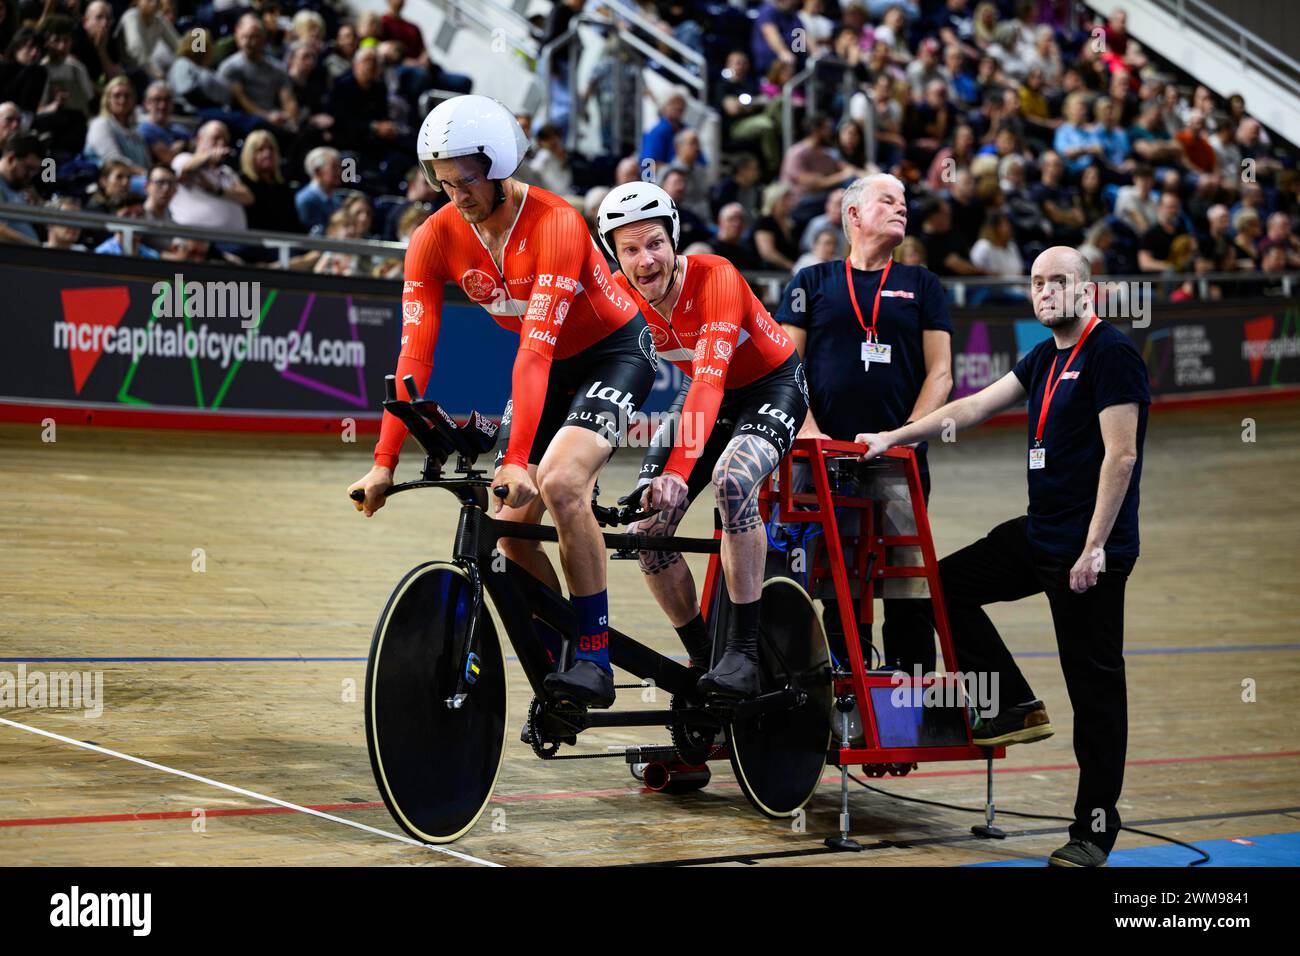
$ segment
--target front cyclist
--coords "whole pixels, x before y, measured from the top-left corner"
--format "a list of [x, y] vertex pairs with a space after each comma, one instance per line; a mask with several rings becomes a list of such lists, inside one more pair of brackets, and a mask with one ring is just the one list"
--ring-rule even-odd
[[[617, 187], [603, 200], [598, 215], [598, 236], [621, 270], [615, 277], [648, 318], [656, 350], [689, 377], [672, 408], [681, 415], [675, 440], [671, 437], [672, 414], [657, 433], [641, 467], [642, 505], [660, 511], [636, 529], [647, 534], [672, 535], [693, 499], [711, 482], [723, 525], [721, 556], [728, 592], [736, 611], [720, 662], [699, 679], [702, 692], [742, 698], [758, 692], [759, 607], [768, 541], [756, 498], [761, 485], [788, 451], [808, 406], [801, 364], [789, 337], [771, 318], [734, 265], [717, 255], [678, 255], [680, 231], [677, 208], [666, 192], [652, 183], [634, 182]], [[680, 635], [695, 667], [708, 668], [710, 647], [689, 568], [679, 553], [645, 552], [639, 558], [650, 589]]]
[[[573, 665], [546, 678], [547, 693], [596, 707], [609, 707], [615, 697], [609, 660], [605, 552], [602, 535], [589, 506], [598, 473], [621, 441], [620, 424], [642, 404], [652, 385], [657, 364], [647, 326], [633, 299], [616, 285], [579, 212], [554, 194], [511, 178], [525, 156], [528, 143], [512, 114], [502, 104], [484, 96], [464, 95], [439, 104], [425, 119], [418, 137], [418, 158], [430, 182], [452, 199], [413, 233], [405, 256], [402, 337], [396, 377], [413, 375], [422, 393], [429, 381], [440, 323], [444, 283], [455, 282], [501, 326], [521, 334], [512, 374], [512, 397], [503, 417], [493, 486], [506, 489], [504, 500], [494, 497], [501, 518], [536, 523], [548, 509], [557, 528], [561, 561], [578, 624]], [[398, 418], [385, 414], [371, 472], [349, 488], [366, 492], [361, 509], [369, 517], [383, 505], [407, 430]], [[501, 551], [558, 592], [559, 581], [540, 544], [502, 538]]]

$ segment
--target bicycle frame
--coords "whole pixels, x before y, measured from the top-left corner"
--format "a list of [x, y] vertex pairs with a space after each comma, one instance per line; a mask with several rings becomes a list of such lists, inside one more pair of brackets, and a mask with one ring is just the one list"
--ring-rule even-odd
[[[500, 552], [497, 543], [501, 538], [547, 542], [559, 541], [555, 527], [500, 520], [487, 515], [476, 503], [463, 503], [452, 558], [469, 572], [472, 579], [491, 596], [509, 640], [537, 697], [543, 697], [542, 682], [551, 669], [542, 645], [535, 637], [532, 621], [534, 616], [564, 636], [577, 632], [571, 603]], [[610, 627], [610, 662], [677, 695], [689, 693], [698, 679], [687, 667]], [[621, 550], [651, 550], [714, 554], [721, 548], [718, 540], [603, 533], [606, 548]], [[669, 712], [638, 711], [634, 714], [588, 713], [589, 725], [630, 726], [662, 724]]]
[[[534, 616], [564, 636], [577, 633], [571, 603], [500, 552], [496, 543], [503, 538], [558, 543], [555, 527], [496, 519], [487, 513], [487, 473], [473, 468], [477, 456], [488, 449], [497, 429], [475, 411], [463, 427], [434, 402], [420, 399], [412, 376], [402, 379], [411, 401], [397, 400], [395, 375], [385, 377], [385, 409], [402, 420], [427, 454], [420, 479], [389, 487], [387, 496], [419, 488], [441, 487], [453, 492], [462, 505], [453, 551], [453, 561], [463, 569], [473, 585], [473, 605], [455, 693], [443, 703], [452, 709], [461, 706], [472, 682], [468, 677], [475, 653], [475, 622], [482, 611], [482, 595], [485, 590], [492, 598], [509, 640], [538, 700], [547, 699], [542, 682], [552, 668], [531, 624]], [[745, 701], [714, 701], [677, 710], [633, 711], [584, 711], [575, 716], [575, 730], [596, 726], [661, 726], [666, 723], [697, 723], [720, 728], [722, 718], [734, 719], [788, 706], [802, 693], [789, 687]], [[715, 597], [725, 594], [720, 567], [721, 530], [715, 514], [714, 538], [690, 538], [602, 532], [605, 547], [630, 555], [643, 550], [710, 554], [709, 570], [699, 602], [711, 625]], [[686, 667], [611, 627], [609, 631], [610, 662], [677, 695], [692, 697], [698, 678]], [[593, 504], [593, 513], [601, 524], [628, 522], [628, 515]], [[441, 466], [452, 452], [459, 453], [455, 477], [442, 477]]]

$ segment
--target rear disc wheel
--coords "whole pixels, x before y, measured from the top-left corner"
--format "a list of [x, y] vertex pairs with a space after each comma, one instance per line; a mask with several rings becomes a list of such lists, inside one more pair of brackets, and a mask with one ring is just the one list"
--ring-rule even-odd
[[789, 578], [773, 577], [763, 583], [759, 653], [761, 674], [760, 693], [771, 693], [789, 686], [806, 694], [803, 704], [731, 721], [728, 726], [732, 765], [743, 792], [757, 810], [772, 818], [792, 817], [809, 801], [819, 784], [831, 743], [833, 699], [828, 644], [812, 602], [805, 590]]

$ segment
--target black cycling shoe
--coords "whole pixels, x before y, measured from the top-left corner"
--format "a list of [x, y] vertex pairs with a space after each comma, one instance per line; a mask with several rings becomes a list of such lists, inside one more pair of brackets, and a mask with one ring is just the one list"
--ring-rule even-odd
[[592, 661], [578, 659], [566, 670], [546, 675], [543, 684], [545, 692], [554, 700], [568, 700], [595, 709], [604, 709], [610, 707], [616, 698], [612, 673]]
[[737, 641], [729, 639], [726, 650], [717, 665], [700, 679], [697, 685], [698, 690], [703, 693], [739, 699], [753, 698], [759, 694], [760, 674], [757, 658], [757, 648], [737, 648]]

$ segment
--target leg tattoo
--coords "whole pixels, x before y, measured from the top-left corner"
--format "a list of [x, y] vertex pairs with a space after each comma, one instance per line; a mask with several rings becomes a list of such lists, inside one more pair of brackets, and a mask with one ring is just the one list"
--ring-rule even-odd
[[[660, 512], [638, 523], [632, 530], [636, 533], [652, 536], [670, 536], [674, 534], [687, 509], [689, 502], [684, 502], [680, 507], [668, 511]], [[639, 566], [646, 575], [658, 575], [682, 561], [682, 556], [680, 552], [646, 551], [639, 551]]]
[[756, 435], [743, 435], [731, 438], [714, 468], [713, 481], [717, 494], [717, 501], [725, 534], [747, 533], [762, 529], [763, 521], [757, 504], [757, 494], [764, 478], [775, 469], [780, 459], [779, 451], [768, 441]]

